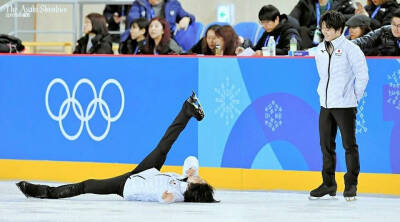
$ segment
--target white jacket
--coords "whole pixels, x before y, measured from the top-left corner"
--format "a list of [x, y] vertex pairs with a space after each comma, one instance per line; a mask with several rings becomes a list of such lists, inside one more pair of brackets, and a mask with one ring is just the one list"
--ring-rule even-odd
[[188, 184], [189, 183], [179, 180], [187, 177], [185, 171], [191, 168], [195, 169], [195, 174], [198, 175], [198, 169], [199, 167], [197, 158], [192, 156], [188, 156], [185, 160], [183, 168], [184, 171], [183, 176], [175, 173], [162, 173], [154, 168], [149, 169], [133, 175], [128, 178], [125, 184], [123, 192], [124, 199], [129, 200], [139, 201], [158, 202], [165, 202], [162, 198], [162, 194], [166, 191], [169, 193], [173, 194], [173, 202], [181, 202], [185, 200], [183, 195], [187, 188]]
[[317, 90], [320, 97], [320, 103], [322, 107], [329, 108], [344, 108], [357, 107], [359, 102], [363, 96], [366, 87], [369, 79], [368, 73], [368, 69], [365, 57], [363, 53], [359, 47], [347, 39], [343, 35], [330, 42], [333, 44], [333, 51], [330, 57], [325, 45], [325, 41], [318, 45], [315, 57], [317, 67], [320, 80]]

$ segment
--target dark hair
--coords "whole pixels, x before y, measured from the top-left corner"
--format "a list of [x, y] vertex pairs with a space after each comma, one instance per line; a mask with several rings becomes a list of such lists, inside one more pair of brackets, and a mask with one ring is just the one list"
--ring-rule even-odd
[[276, 17], [278, 17], [280, 16], [280, 12], [279, 11], [275, 6], [271, 5], [265, 5], [260, 9], [258, 17], [260, 21], [275, 21]]
[[184, 193], [184, 202], [198, 202], [207, 203], [216, 202], [213, 197], [214, 192], [214, 188], [210, 185], [206, 183], [189, 183], [188, 188]]
[[215, 24], [210, 26], [209, 26], [206, 31], [202, 41], [202, 45], [201, 50], [202, 50], [202, 54], [206, 54], [207, 51], [211, 51], [212, 50], [208, 47], [207, 40], [208, 31], [213, 30], [215, 33], [221, 26], [217, 24]]
[[105, 17], [102, 15], [98, 13], [91, 13], [86, 16], [86, 18], [87, 18], [91, 21], [92, 29], [90, 32], [96, 34], [96, 35], [98, 34], [107, 35], [108, 33], [107, 23]]
[[145, 53], [152, 54], [155, 47], [155, 42], [150, 36], [149, 31], [150, 25], [152, 22], [157, 20], [158, 21], [162, 24], [163, 28], [163, 35], [161, 40], [159, 44], [156, 49], [156, 51], [162, 52], [168, 45], [171, 38], [170, 27], [168, 23], [165, 19], [158, 17], [156, 17], [151, 20], [148, 25], [146, 39], [146, 44], [144, 47], [144, 49]]
[[370, 32], [371, 31], [372, 31], [371, 27], [368, 25], [361, 25], [363, 26], [359, 26], [362, 32], [362, 35], [364, 35]]
[[339, 12], [333, 10], [329, 10], [322, 15], [320, 23], [320, 27], [322, 27], [322, 23], [325, 22], [326, 27], [330, 29], [331, 28], [332, 28], [336, 31], [341, 30], [342, 34], [343, 33], [345, 25], [346, 20], [343, 14]]
[[139, 19], [134, 19], [131, 23], [130, 29], [131, 28], [132, 28], [134, 24], [137, 24], [140, 30], [141, 29], [147, 29], [147, 27], [149, 23], [147, 19], [143, 18], [137, 18]]
[[225, 25], [216, 31], [216, 35], [223, 38], [224, 42], [223, 55], [235, 55], [236, 48], [239, 46], [239, 38], [238, 36], [232, 27], [233, 26], [227, 25]]
[[395, 17], [400, 18], [400, 8], [398, 9], [396, 9], [393, 14], [393, 17], [391, 18]]

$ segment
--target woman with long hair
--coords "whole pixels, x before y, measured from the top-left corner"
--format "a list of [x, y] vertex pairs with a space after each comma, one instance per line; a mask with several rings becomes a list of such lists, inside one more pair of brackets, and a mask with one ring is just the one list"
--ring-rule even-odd
[[218, 45], [221, 49], [223, 55], [236, 55], [236, 51], [239, 46], [241, 45], [239, 37], [234, 30], [231, 25], [224, 25], [219, 29], [215, 32], [216, 36], [216, 48]]
[[215, 24], [208, 27], [203, 38], [202, 38], [186, 53], [189, 54], [194, 54], [211, 55], [215, 55], [216, 38], [216, 34], [215, 33], [221, 26], [217, 24]]
[[84, 29], [85, 36], [84, 36], [78, 40], [73, 54], [113, 54], [112, 45], [112, 37], [108, 32], [106, 20], [104, 16], [100, 14], [96, 13], [92, 13], [85, 16]]
[[144, 47], [143, 54], [151, 54], [156, 55], [161, 54], [165, 55], [166, 54], [180, 54], [183, 52], [180, 46], [171, 38], [171, 34], [169, 24], [165, 19], [157, 17], [152, 19], [149, 24], [146, 39], [146, 43]]

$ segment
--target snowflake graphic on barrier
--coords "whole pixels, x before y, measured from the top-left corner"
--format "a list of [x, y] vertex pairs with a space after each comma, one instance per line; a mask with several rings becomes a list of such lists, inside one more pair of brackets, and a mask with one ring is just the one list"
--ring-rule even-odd
[[368, 129], [366, 125], [366, 122], [364, 114], [364, 109], [366, 102], [366, 97], [368, 96], [367, 92], [365, 92], [363, 97], [360, 102], [359, 107], [357, 111], [356, 128], [356, 134], [361, 134], [366, 133]]
[[283, 108], [280, 106], [273, 100], [270, 104], [265, 107], [265, 125], [271, 129], [273, 131], [274, 131], [282, 125], [282, 114]]
[[390, 104], [394, 106], [395, 106], [395, 108], [400, 110], [400, 70], [396, 70], [398, 71], [390, 75], [389, 73], [388, 78], [389, 82], [390, 80], [389, 87], [389, 97], [387, 101]]
[[228, 76], [224, 82], [220, 84], [222, 85], [218, 88], [214, 88], [214, 90], [217, 94], [216, 102], [220, 105], [216, 108], [215, 113], [221, 118], [225, 120], [225, 124], [228, 125], [230, 124], [231, 120], [233, 120], [236, 116], [240, 114], [240, 110], [236, 106], [240, 104], [240, 100], [237, 97], [241, 90], [231, 83], [229, 78]]

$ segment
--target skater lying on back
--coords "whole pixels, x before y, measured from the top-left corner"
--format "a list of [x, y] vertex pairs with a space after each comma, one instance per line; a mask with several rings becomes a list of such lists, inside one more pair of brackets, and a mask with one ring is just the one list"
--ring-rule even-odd
[[164, 163], [168, 153], [172, 146], [191, 118], [194, 117], [200, 122], [204, 117], [204, 112], [194, 92], [184, 103], [179, 113], [173, 122], [168, 128], [164, 135], [155, 149], [132, 171], [116, 177], [101, 180], [91, 179], [77, 183], [53, 187], [45, 185], [38, 185], [23, 181], [16, 184], [21, 191], [28, 197], [42, 198], [51, 199], [66, 198], [88, 193], [97, 194], [117, 194], [127, 200], [165, 202], [215, 202], [213, 195], [213, 187], [207, 183], [202, 178], [198, 176], [198, 160], [194, 157], [189, 157], [185, 160], [182, 176], [174, 173], [161, 173], [160, 170]]

